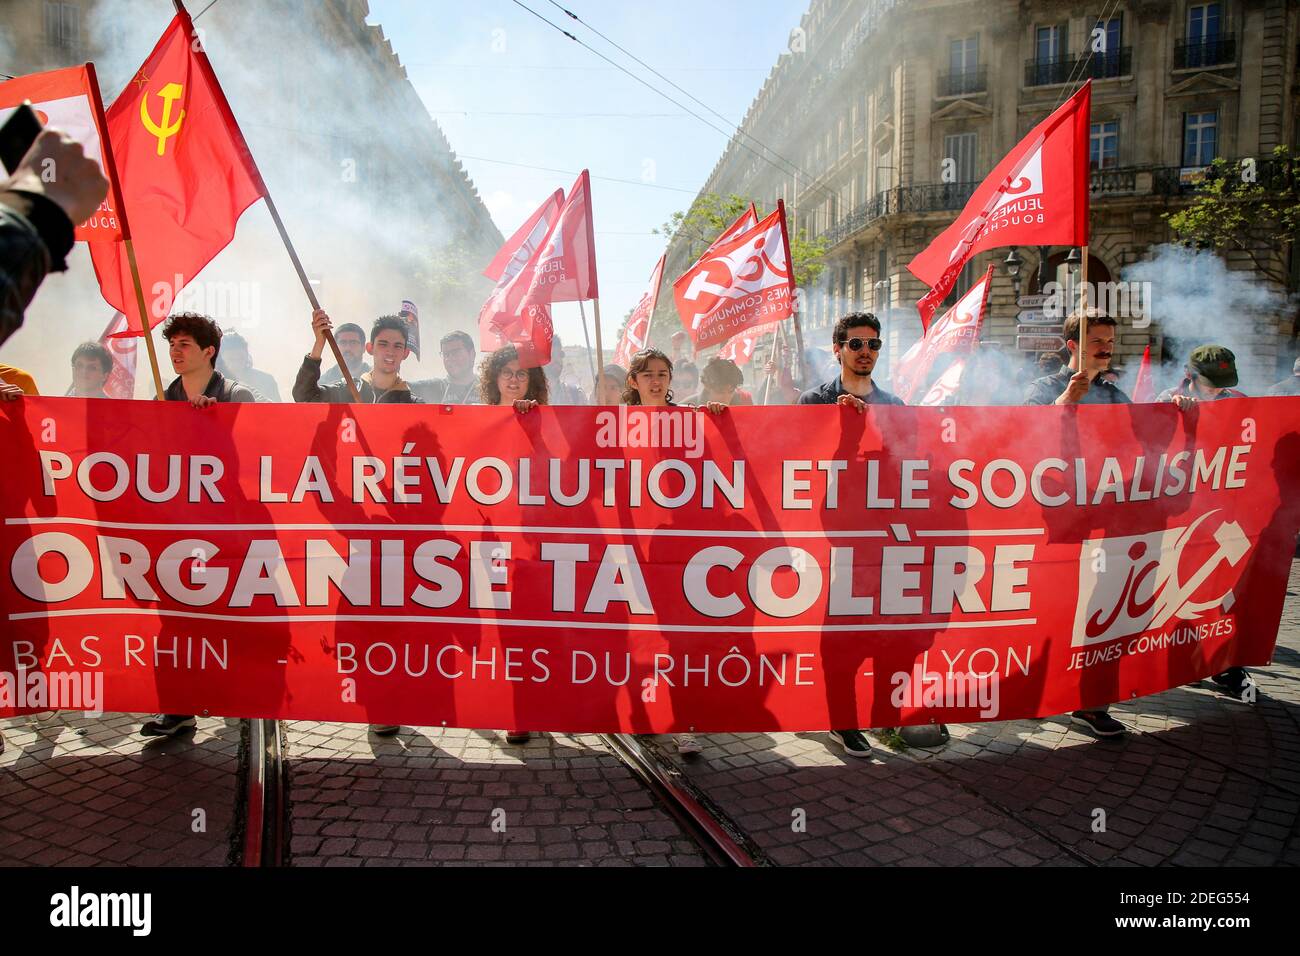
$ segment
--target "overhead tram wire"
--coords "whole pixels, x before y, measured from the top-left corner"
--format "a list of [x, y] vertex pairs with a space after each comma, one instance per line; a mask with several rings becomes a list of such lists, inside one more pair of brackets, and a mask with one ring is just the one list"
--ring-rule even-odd
[[[728, 118], [708, 105], [646, 62], [563, 6], [556, 0], [547, 0], [554, 6], [566, 15], [624, 54], [735, 130], [734, 134], [749, 140], [779, 159], [790, 167], [789, 173], [802, 178], [810, 184], [817, 178], [805, 170], [797, 163], [731, 122]], [[829, 194], [833, 194], [828, 187], [817, 187]]]
[[[512, 2], [553, 29], [567, 37], [658, 95], [684, 110], [714, 131], [726, 136], [738, 146], [774, 168], [783, 175], [791, 175], [799, 171], [785, 169], [767, 157], [756, 151], [741, 140], [734, 133], [718, 127], [711, 121], [618, 63], [526, 5], [520, 0], [512, 0]], [[829, 195], [836, 195], [826, 186], [812, 187]]]
[[[560, 169], [462, 154], [457, 154], [458, 158], [528, 169], [568, 175], [579, 175], [579, 171]], [[654, 183], [590, 174], [590, 178], [614, 183], [681, 192], [693, 195], [698, 191], [679, 187], [675, 187]]]

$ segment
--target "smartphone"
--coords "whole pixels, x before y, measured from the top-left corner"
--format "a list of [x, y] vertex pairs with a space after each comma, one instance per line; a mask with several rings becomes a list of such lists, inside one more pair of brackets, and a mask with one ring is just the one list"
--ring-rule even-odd
[[12, 173], [17, 167], [43, 129], [42, 124], [28, 101], [20, 105], [0, 128], [0, 160], [8, 173]]

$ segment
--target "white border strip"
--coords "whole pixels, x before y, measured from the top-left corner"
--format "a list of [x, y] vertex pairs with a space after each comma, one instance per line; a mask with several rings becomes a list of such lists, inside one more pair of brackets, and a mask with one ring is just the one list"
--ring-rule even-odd
[[246, 623], [386, 623], [441, 624], [585, 630], [690, 633], [830, 633], [848, 632], [938, 630], [1029, 626], [1037, 623], [1035, 618], [985, 621], [917, 622], [886, 624], [802, 625], [678, 625], [649, 622], [605, 623], [565, 620], [532, 620], [468, 617], [405, 615], [263, 615], [249, 616], [143, 608], [110, 607], [89, 609], [70, 609], [41, 612], [10, 613], [7, 617], [11, 621], [108, 615], [124, 615]]

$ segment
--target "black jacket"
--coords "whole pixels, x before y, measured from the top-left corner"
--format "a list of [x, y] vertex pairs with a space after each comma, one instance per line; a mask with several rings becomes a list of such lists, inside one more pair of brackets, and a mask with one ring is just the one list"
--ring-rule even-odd
[[[840, 395], [849, 394], [843, 387], [842, 378], [837, 375], [834, 379], [801, 394], [796, 404], [836, 404]], [[861, 399], [864, 403], [902, 406], [906, 404], [898, 397], [873, 384], [873, 391]]]
[[66, 270], [65, 258], [73, 244], [73, 228], [65, 213], [58, 205], [44, 196], [21, 192], [0, 192], [0, 345], [21, 326], [25, 310], [45, 276], [52, 271]]
[[[293, 388], [293, 397], [296, 402], [346, 404], [354, 401], [345, 382], [326, 385], [320, 385], [321, 359], [313, 359], [309, 354], [304, 359]], [[405, 382], [400, 379], [394, 387], [385, 391], [377, 391], [370, 378], [371, 373], [366, 373], [356, 383], [363, 403], [423, 403], [419, 398], [413, 395]]]
[[[266, 400], [253, 389], [226, 377], [215, 370], [203, 394], [214, 399], [220, 403], [252, 403]], [[188, 401], [182, 380], [178, 376], [167, 388], [164, 394], [165, 400], [180, 401]]]

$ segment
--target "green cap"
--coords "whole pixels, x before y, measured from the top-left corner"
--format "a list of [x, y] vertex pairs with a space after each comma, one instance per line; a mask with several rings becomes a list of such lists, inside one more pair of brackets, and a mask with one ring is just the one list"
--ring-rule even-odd
[[1207, 379], [1215, 388], [1228, 388], [1238, 385], [1238, 376], [1235, 364], [1235, 356], [1228, 348], [1218, 345], [1204, 345], [1193, 350], [1190, 357], [1189, 367]]

